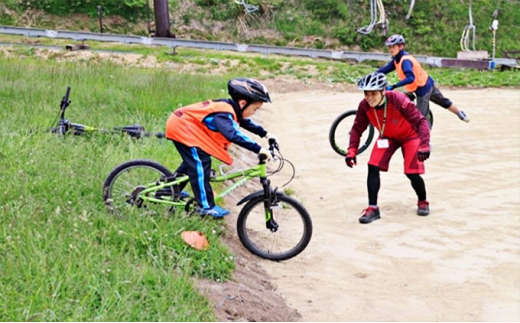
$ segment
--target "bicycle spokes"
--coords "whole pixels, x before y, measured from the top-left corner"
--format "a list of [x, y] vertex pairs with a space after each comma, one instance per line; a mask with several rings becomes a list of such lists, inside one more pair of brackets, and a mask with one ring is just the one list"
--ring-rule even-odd
[[310, 219], [308, 215], [301, 205], [295, 200], [285, 196], [279, 196], [276, 204], [271, 206], [270, 210], [266, 210], [264, 205], [263, 196], [250, 201], [244, 208], [239, 216], [239, 222], [237, 227], [242, 243], [252, 252], [262, 257], [274, 260], [281, 260], [290, 258], [302, 251], [310, 239], [310, 235], [312, 231]]
[[[165, 175], [161, 171], [152, 167], [130, 167], [118, 173], [111, 179], [110, 184], [105, 189], [105, 194], [110, 199], [105, 199], [107, 206], [115, 213], [119, 215], [130, 212], [131, 208], [142, 208], [151, 213], [157, 213], [168, 208], [160, 203], [155, 203], [143, 200], [143, 194], [147, 197], [152, 197], [158, 199], [162, 199], [173, 200], [174, 192], [171, 186], [165, 187], [156, 191], [148, 191], [150, 186], [160, 182], [161, 177]], [[143, 193], [146, 189], [149, 193]], [[147, 185], [142, 185], [145, 183], [150, 183]]]

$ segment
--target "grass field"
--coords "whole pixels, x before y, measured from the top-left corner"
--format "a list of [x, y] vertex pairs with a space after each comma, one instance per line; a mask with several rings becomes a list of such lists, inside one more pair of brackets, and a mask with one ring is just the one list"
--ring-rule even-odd
[[[0, 58], [0, 239], [0, 320], [8, 321], [206, 321], [215, 319], [212, 307], [193, 287], [192, 276], [221, 280], [229, 278], [235, 266], [232, 256], [218, 241], [224, 229], [222, 222], [166, 214], [154, 217], [136, 217], [123, 222], [108, 214], [102, 203], [102, 184], [108, 173], [115, 166], [129, 159], [142, 158], [157, 160], [173, 170], [180, 160], [173, 145], [166, 140], [150, 139], [134, 140], [125, 136], [100, 134], [87, 137], [62, 137], [46, 133], [59, 109], [59, 103], [67, 86], [71, 86], [71, 104], [66, 116], [73, 121], [98, 126], [111, 126], [138, 123], [153, 131], [162, 131], [167, 116], [180, 104], [224, 95], [218, 89], [224, 87], [226, 80], [221, 77], [206, 77], [179, 75], [169, 71], [136, 69], [107, 64], [75, 64]], [[199, 252], [187, 246], [179, 237], [182, 230], [199, 230], [206, 234], [211, 244], [209, 252]]]

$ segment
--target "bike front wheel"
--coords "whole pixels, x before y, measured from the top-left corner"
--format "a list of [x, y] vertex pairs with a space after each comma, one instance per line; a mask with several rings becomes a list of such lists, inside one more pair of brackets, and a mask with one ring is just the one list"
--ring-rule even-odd
[[[140, 192], [145, 189], [158, 183], [165, 178], [174, 176], [166, 167], [156, 162], [147, 160], [133, 160], [122, 164], [113, 169], [109, 174], [103, 185], [103, 201], [110, 211], [121, 218], [134, 212], [138, 209], [144, 213], [154, 214], [161, 213], [169, 209], [169, 206], [161, 203], [146, 202], [140, 198]], [[154, 198], [173, 200], [175, 190], [173, 186], [169, 186], [152, 193]]]
[[[355, 117], [358, 110], [351, 110], [343, 113], [335, 119], [329, 131], [329, 141], [332, 148], [336, 153], [342, 156], [346, 156], [349, 144], [350, 132], [354, 123]], [[368, 135], [363, 134], [361, 138], [360, 145], [357, 153], [358, 155], [365, 151], [370, 145], [374, 136], [374, 127], [369, 124]]]
[[271, 219], [266, 222], [266, 211], [264, 205], [264, 198], [263, 195], [251, 200], [245, 205], [238, 216], [237, 225], [237, 230], [239, 238], [243, 245], [252, 253], [260, 257], [271, 260], [276, 261], [286, 260], [294, 257], [299, 254], [306, 248], [310, 241], [312, 234], [312, 221], [307, 211], [302, 204], [290, 197], [283, 195], [277, 195], [277, 201], [271, 205]]

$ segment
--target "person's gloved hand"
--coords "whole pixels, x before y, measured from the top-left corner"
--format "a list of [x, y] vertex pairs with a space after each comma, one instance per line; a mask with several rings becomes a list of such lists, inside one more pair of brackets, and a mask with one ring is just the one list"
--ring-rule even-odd
[[[267, 161], [271, 158], [271, 154], [269, 150], [262, 147], [259, 152], [258, 154], [259, 158], [264, 158], [266, 162]], [[265, 156], [266, 157], [261, 157], [261, 156]]]
[[356, 155], [357, 153], [357, 149], [350, 148], [352, 149], [349, 149], [347, 154], [345, 158], [346, 165], [351, 168], [354, 166], [352, 165], [357, 165]]
[[389, 91], [394, 89], [394, 86], [392, 85], [387, 85], [386, 90]]
[[277, 137], [275, 135], [268, 132], [266, 135], [266, 137], [270, 146], [272, 145], [277, 149], [279, 149], [279, 145], [277, 141]]
[[420, 146], [418, 151], [417, 156], [419, 161], [422, 162], [426, 161], [430, 156], [430, 146], [428, 145], [422, 145], [424, 146]]

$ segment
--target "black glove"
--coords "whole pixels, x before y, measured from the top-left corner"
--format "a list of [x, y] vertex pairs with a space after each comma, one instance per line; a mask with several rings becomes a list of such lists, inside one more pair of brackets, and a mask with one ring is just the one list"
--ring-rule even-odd
[[419, 161], [422, 162], [426, 161], [430, 156], [430, 149], [429, 145], [427, 146], [421, 146], [418, 151], [417, 156]]

